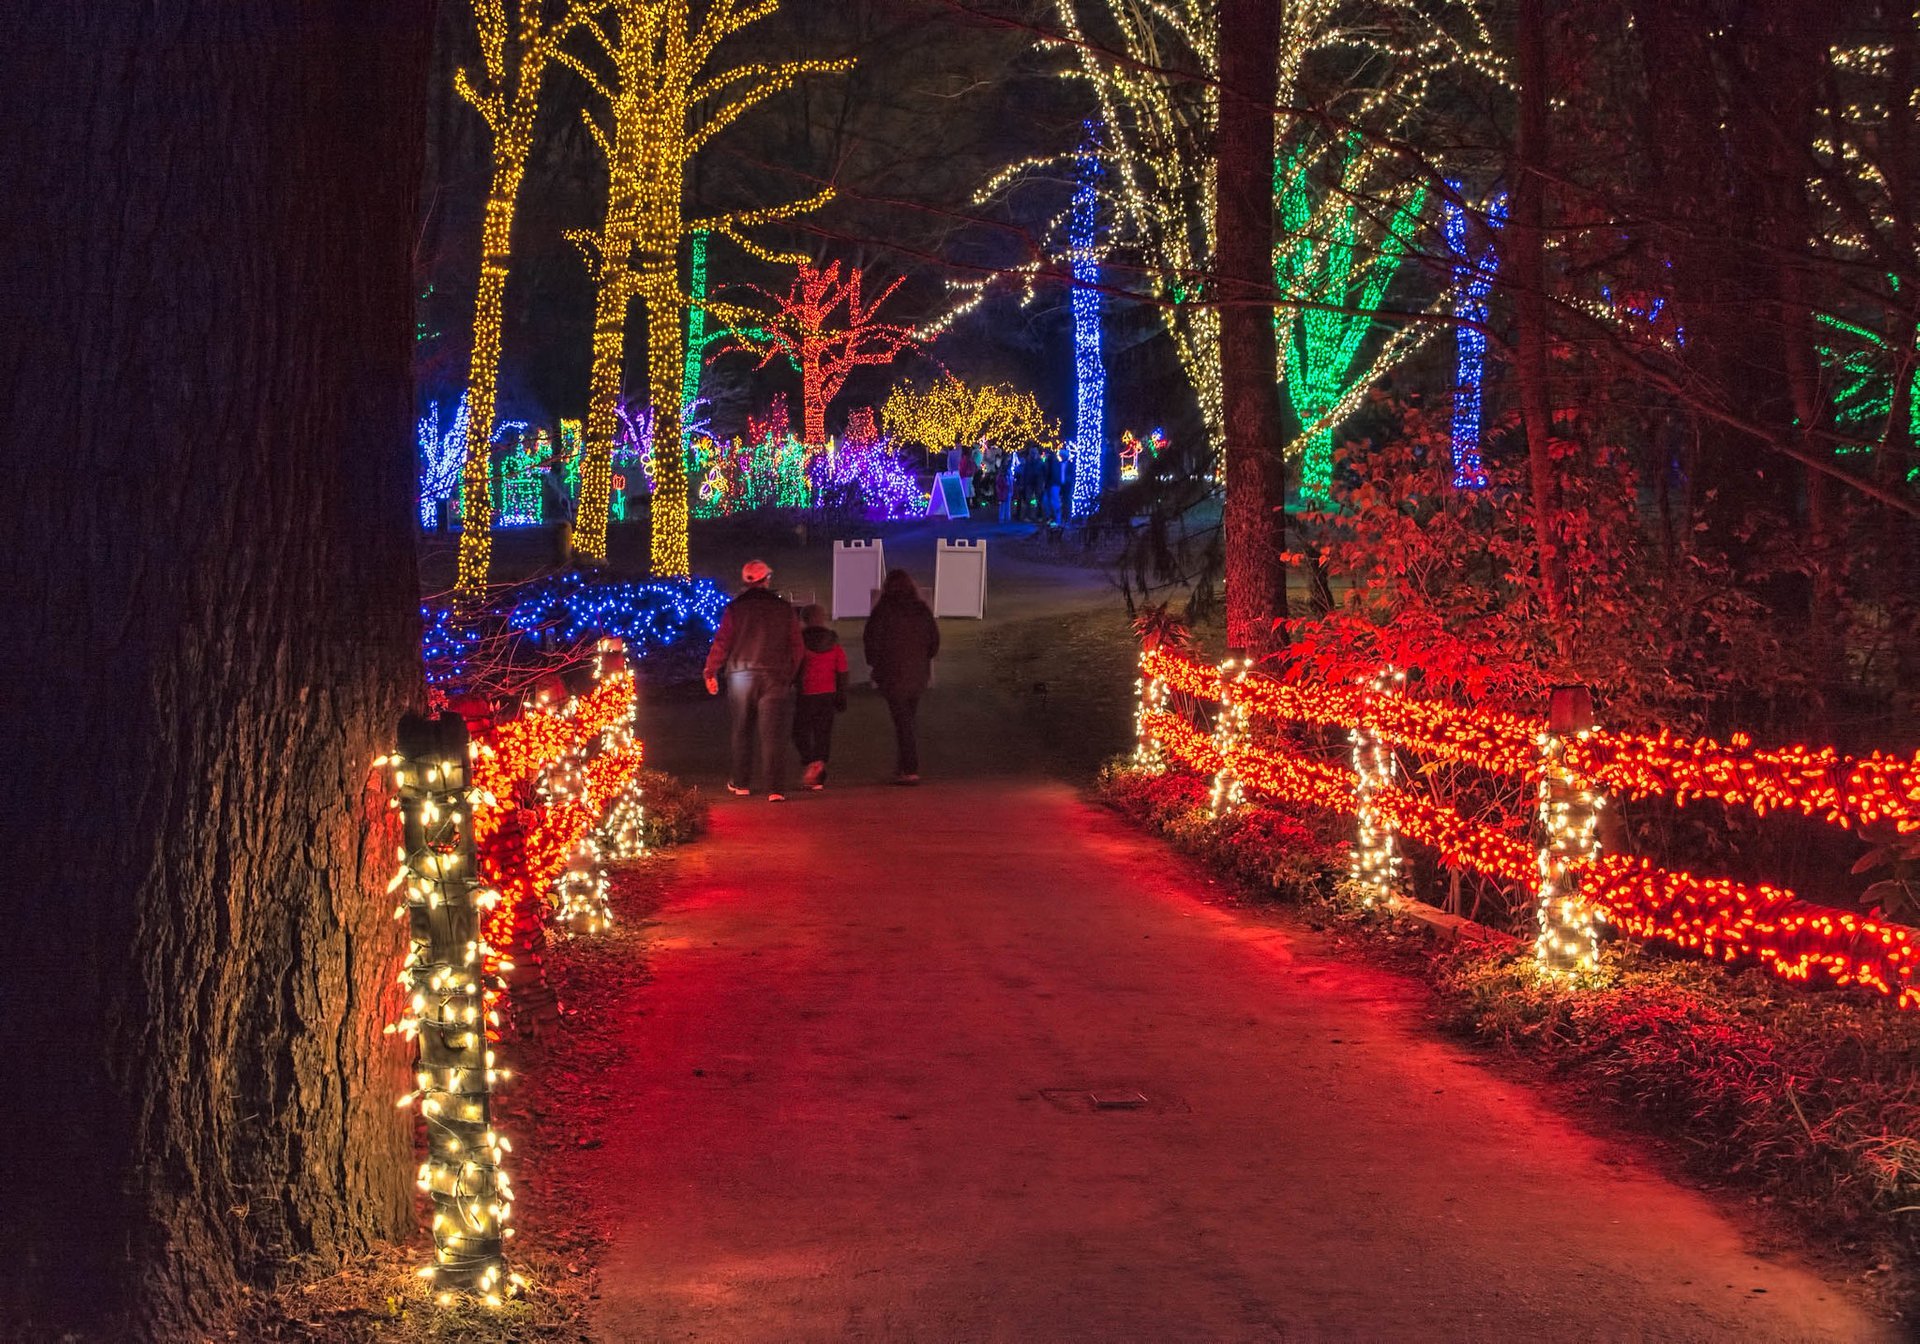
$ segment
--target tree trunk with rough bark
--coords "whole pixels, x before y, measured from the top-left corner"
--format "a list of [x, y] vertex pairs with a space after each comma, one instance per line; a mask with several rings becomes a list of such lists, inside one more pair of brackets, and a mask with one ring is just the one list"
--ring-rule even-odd
[[1557, 539], [1558, 479], [1551, 455], [1553, 417], [1548, 350], [1548, 305], [1546, 267], [1545, 179], [1547, 147], [1547, 64], [1542, 0], [1518, 0], [1517, 48], [1519, 118], [1511, 218], [1506, 231], [1511, 252], [1509, 271], [1513, 278], [1516, 334], [1515, 379], [1528, 455], [1528, 474], [1543, 606], [1555, 649], [1563, 658], [1568, 652], [1564, 572]]
[[1223, 517], [1228, 645], [1257, 659], [1284, 642], [1287, 611], [1285, 552], [1286, 536], [1282, 412], [1274, 372], [1277, 362], [1272, 309], [1273, 187], [1276, 91], [1280, 12], [1272, 0], [1223, 0], [1219, 17], [1221, 100], [1218, 126], [1216, 224], [1226, 496]]
[[0, 285], [0, 369], [20, 444], [1, 528], [13, 611], [5, 654], [13, 801], [5, 812], [10, 928], [0, 972], [0, 1088], [12, 1116], [0, 1156], [0, 1336], [33, 1338], [71, 1325], [110, 1339], [203, 1337], [245, 1280], [266, 1279], [295, 1255], [333, 1260], [409, 1228], [412, 1158], [402, 1047], [381, 1029], [394, 1016], [403, 939], [386, 886], [398, 841], [373, 764], [421, 687], [412, 531], [410, 250], [416, 224], [430, 6], [389, 0], [178, 0], [164, 7], [35, 0], [16, 16], [0, 76], [11, 268]]

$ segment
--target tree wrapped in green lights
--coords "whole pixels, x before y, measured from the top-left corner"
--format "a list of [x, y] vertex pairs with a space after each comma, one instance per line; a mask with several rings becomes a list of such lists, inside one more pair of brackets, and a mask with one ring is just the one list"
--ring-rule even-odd
[[1378, 205], [1362, 195], [1369, 155], [1350, 139], [1335, 184], [1316, 190], [1306, 153], [1300, 150], [1276, 162], [1275, 178], [1281, 233], [1274, 252], [1274, 276], [1281, 298], [1297, 306], [1276, 313], [1282, 379], [1302, 431], [1291, 449], [1302, 456], [1301, 495], [1320, 507], [1330, 502], [1333, 432], [1376, 380], [1413, 350], [1433, 328], [1401, 325], [1386, 337], [1372, 361], [1356, 377], [1355, 368], [1363, 344], [1376, 325], [1379, 306], [1402, 265], [1428, 194], [1419, 182], [1390, 193]]

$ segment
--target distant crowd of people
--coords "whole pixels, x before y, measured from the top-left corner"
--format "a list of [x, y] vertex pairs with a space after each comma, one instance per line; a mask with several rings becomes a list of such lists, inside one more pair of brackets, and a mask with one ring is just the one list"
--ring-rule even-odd
[[[710, 694], [726, 693], [731, 717], [729, 792], [748, 797], [758, 779], [771, 801], [785, 801], [789, 765], [795, 748], [802, 763], [802, 782], [810, 791], [825, 788], [835, 717], [848, 708], [849, 659], [822, 606], [813, 603], [800, 612], [771, 589], [771, 567], [755, 559], [742, 568], [743, 591], [727, 605], [705, 664], [705, 685]], [[887, 704], [895, 735], [895, 783], [913, 785], [921, 780], [916, 728], [919, 703], [931, 681], [932, 662], [941, 645], [938, 624], [909, 572], [897, 569], [888, 573], [862, 633], [862, 650], [873, 683]]]
[[970, 449], [950, 448], [947, 458], [947, 470], [962, 477], [969, 499], [994, 502], [999, 522], [1029, 522], [1055, 527], [1064, 525], [1066, 503], [1071, 497], [1073, 466], [1070, 455], [1060, 449], [1033, 445], [1019, 449], [992, 449], [983, 444]]

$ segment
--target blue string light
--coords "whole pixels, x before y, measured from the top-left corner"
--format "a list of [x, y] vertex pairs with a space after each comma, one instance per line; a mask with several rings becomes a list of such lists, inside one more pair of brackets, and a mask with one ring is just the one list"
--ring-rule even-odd
[[[1461, 489], [1484, 489], [1488, 478], [1481, 461], [1482, 395], [1487, 339], [1484, 327], [1489, 315], [1488, 295], [1500, 261], [1491, 239], [1476, 257], [1469, 252], [1468, 216], [1457, 200], [1447, 200], [1443, 207], [1444, 235], [1455, 260], [1452, 270], [1455, 315], [1480, 326], [1457, 326], [1457, 370], [1451, 432], [1454, 487]], [[1504, 192], [1494, 196], [1487, 213], [1487, 226], [1495, 232], [1504, 226], [1508, 201]], [[1448, 183], [1457, 198], [1462, 188], [1458, 182]]]
[[1098, 248], [1096, 244], [1098, 207], [1097, 184], [1104, 170], [1097, 153], [1099, 129], [1091, 119], [1085, 123], [1086, 137], [1075, 159], [1077, 180], [1070, 219], [1069, 240], [1072, 280], [1071, 297], [1074, 331], [1077, 390], [1077, 414], [1072, 453], [1074, 472], [1071, 515], [1081, 519], [1092, 512], [1100, 495], [1102, 470], [1105, 374], [1101, 343]]
[[708, 642], [717, 631], [727, 595], [710, 579], [615, 582], [572, 571], [520, 586], [508, 593], [490, 621], [457, 622], [450, 607], [423, 607], [423, 655], [431, 685], [456, 685], [467, 680], [468, 666], [482, 644], [505, 635], [527, 637], [531, 643], [569, 645], [585, 639], [617, 636], [625, 642], [629, 656], [636, 658], [689, 641]]

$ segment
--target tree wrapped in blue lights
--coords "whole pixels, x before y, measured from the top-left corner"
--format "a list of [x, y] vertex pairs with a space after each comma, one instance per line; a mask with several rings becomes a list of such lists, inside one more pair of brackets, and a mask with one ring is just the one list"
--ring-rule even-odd
[[[419, 480], [419, 513], [422, 525], [430, 528], [435, 524], [438, 505], [443, 501], [452, 500], [457, 516], [461, 503], [459, 491], [464, 469], [469, 421], [468, 396], [463, 392], [452, 415], [443, 428], [441, 405], [435, 401], [417, 424]], [[495, 445], [527, 428], [525, 421], [497, 422], [493, 441]]]
[[1098, 183], [1103, 173], [1096, 122], [1087, 121], [1085, 138], [1076, 157], [1076, 186], [1069, 224], [1069, 243], [1072, 278], [1071, 303], [1074, 330], [1077, 401], [1075, 436], [1071, 449], [1074, 471], [1071, 515], [1083, 519], [1096, 508], [1102, 486], [1105, 374], [1101, 339], [1099, 278], [1100, 268], [1097, 241]]
[[[1482, 396], [1487, 338], [1485, 327], [1490, 313], [1488, 298], [1499, 263], [1498, 253], [1490, 236], [1480, 248], [1473, 249], [1469, 235], [1469, 215], [1456, 198], [1443, 203], [1444, 236], [1453, 259], [1452, 267], [1454, 314], [1463, 321], [1456, 329], [1457, 371], [1451, 430], [1452, 483], [1458, 489], [1485, 489], [1488, 477], [1481, 462]], [[1501, 192], [1492, 199], [1485, 218], [1488, 231], [1499, 231], [1506, 219], [1506, 194]], [[1451, 181], [1450, 188], [1457, 198], [1461, 184]]]

